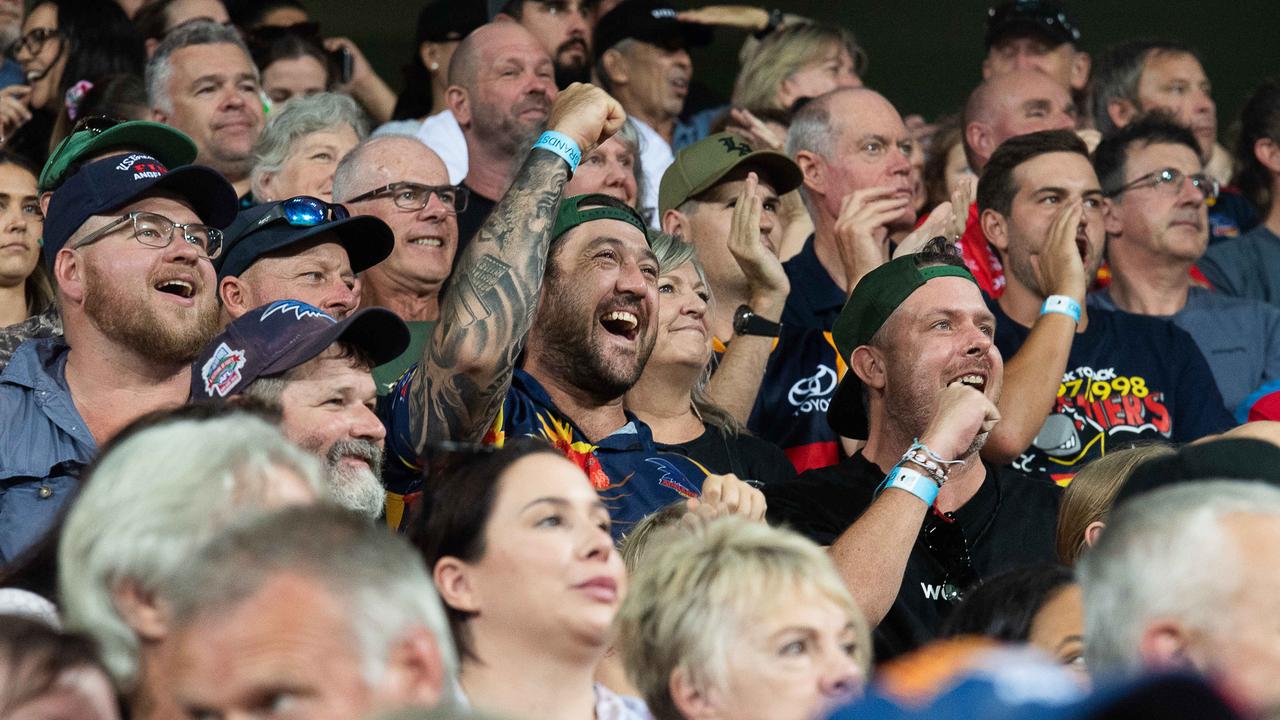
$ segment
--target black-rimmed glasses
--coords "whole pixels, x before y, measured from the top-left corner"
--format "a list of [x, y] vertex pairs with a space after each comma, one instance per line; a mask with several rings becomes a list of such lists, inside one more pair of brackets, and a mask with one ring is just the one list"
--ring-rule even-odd
[[437, 186], [425, 185], [409, 182], [397, 182], [376, 189], [347, 200], [346, 202], [356, 202], [381, 197], [390, 197], [398, 208], [408, 211], [417, 211], [426, 207], [432, 195], [436, 196], [455, 213], [465, 211], [469, 197], [468, 188], [453, 185]]
[[172, 242], [175, 229], [181, 229], [185, 241], [195, 247], [202, 257], [212, 260], [218, 257], [222, 250], [223, 236], [220, 230], [205, 225], [192, 223], [187, 224], [177, 223], [162, 215], [144, 211], [132, 211], [92, 233], [70, 249], [79, 249], [98, 241], [126, 223], [133, 223], [133, 238], [145, 246], [159, 248], [168, 247]]
[[56, 38], [62, 39], [63, 35], [62, 30], [51, 28], [34, 28], [14, 41], [8, 48], [6, 53], [8, 57], [14, 58], [24, 48], [30, 56], [38, 55], [49, 40]]
[[1201, 173], [1187, 175], [1175, 168], [1167, 167], [1144, 175], [1128, 183], [1105, 194], [1106, 197], [1116, 197], [1130, 190], [1145, 187], [1151, 187], [1166, 194], [1175, 195], [1182, 190], [1184, 178], [1190, 180], [1194, 188], [1199, 191], [1207, 201], [1216, 199], [1221, 191], [1218, 181], [1207, 174]]

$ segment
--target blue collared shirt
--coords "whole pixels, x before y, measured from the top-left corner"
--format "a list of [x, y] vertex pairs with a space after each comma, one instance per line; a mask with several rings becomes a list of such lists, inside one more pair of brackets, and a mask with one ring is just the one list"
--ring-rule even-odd
[[78, 489], [80, 474], [97, 452], [96, 443], [74, 404], [65, 379], [65, 368], [68, 348], [60, 337], [28, 341], [20, 346], [0, 376], [0, 468], [0, 565], [6, 564], [40, 540], [46, 531], [54, 525], [61, 512]]

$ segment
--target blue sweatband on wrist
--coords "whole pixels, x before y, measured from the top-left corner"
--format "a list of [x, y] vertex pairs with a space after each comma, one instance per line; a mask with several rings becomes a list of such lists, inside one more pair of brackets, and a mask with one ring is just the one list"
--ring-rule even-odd
[[892, 488], [903, 490], [915, 496], [922, 501], [929, 507], [933, 506], [940, 489], [937, 483], [923, 473], [898, 465], [892, 469], [876, 492], [877, 497], [885, 490]]
[[568, 136], [562, 133], [548, 130], [542, 133], [537, 142], [533, 145], [534, 149], [542, 148], [551, 151], [565, 160], [569, 164], [570, 176], [574, 173], [581, 160], [581, 151], [577, 144]]
[[1041, 315], [1052, 313], [1062, 314], [1072, 318], [1078, 325], [1081, 318], [1081, 306], [1076, 300], [1068, 296], [1060, 295], [1051, 295], [1045, 299], [1040, 312]]

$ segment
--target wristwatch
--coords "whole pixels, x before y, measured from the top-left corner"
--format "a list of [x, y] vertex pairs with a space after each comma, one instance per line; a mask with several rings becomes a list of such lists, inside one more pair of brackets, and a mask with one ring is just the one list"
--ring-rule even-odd
[[772, 337], [779, 337], [782, 324], [759, 317], [748, 305], [742, 304], [736, 311], [734, 316], [733, 327], [735, 335], [748, 335]]

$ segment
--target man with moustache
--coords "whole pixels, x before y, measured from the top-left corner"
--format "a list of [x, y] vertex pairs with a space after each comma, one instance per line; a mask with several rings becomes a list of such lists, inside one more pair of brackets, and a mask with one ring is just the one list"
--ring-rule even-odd
[[135, 418], [152, 411], [179, 405], [186, 401], [190, 361], [216, 330], [217, 313], [212, 262], [222, 249], [220, 231], [235, 215], [235, 191], [215, 170], [191, 164], [169, 171], [158, 159], [142, 153], [128, 153], [89, 163], [65, 181], [51, 199], [43, 240], [43, 260], [55, 282], [66, 337], [33, 340], [21, 345], [0, 377], [0, 450], [0, 562], [7, 562], [41, 537], [76, 491], [80, 473], [104, 442]]
[[236, 29], [208, 21], [195, 21], [182, 26], [169, 33], [156, 49], [146, 67], [146, 84], [152, 119], [176, 128], [190, 137], [198, 148], [197, 161], [217, 170], [232, 183], [240, 197], [250, 190], [250, 172], [253, 163], [252, 148], [264, 126], [264, 109], [260, 95], [259, 73]]
[[447, 168], [439, 156], [414, 138], [391, 136], [366, 139], [345, 156], [336, 169], [333, 184], [334, 198], [355, 214], [375, 216], [391, 227], [395, 241], [390, 256], [361, 274], [361, 307], [381, 306], [394, 312], [409, 325], [411, 344], [400, 357], [374, 371], [380, 394], [389, 390], [396, 380], [420, 357], [439, 317], [441, 290], [450, 273], [457, 246], [458, 232], [457, 213], [468, 206], [468, 191], [449, 183]]
[[849, 366], [830, 405], [828, 420], [840, 435], [866, 441], [861, 451], [831, 467], [806, 472], [793, 482], [766, 486], [771, 522], [785, 522], [814, 541], [830, 547], [832, 558], [873, 628], [877, 659], [891, 658], [928, 642], [965, 592], [982, 579], [1022, 565], [1052, 560], [1059, 489], [1049, 483], [983, 462], [978, 453], [1001, 416], [996, 406], [1003, 392], [1003, 361], [993, 339], [996, 321], [976, 283], [948, 241], [936, 239], [918, 253], [900, 257], [871, 270], [858, 283], [831, 331], [839, 353]]
[[546, 126], [548, 113], [557, 94], [551, 58], [530, 32], [517, 23], [502, 21], [482, 26], [471, 33], [460, 43], [450, 63], [447, 103], [463, 132], [467, 147], [468, 171], [463, 183], [470, 196], [466, 209], [457, 215], [459, 249], [465, 248], [511, 182], [520, 160]]
[[763, 514], [763, 496], [732, 476], [711, 476], [687, 458], [657, 450], [649, 428], [624, 410], [623, 394], [637, 381], [655, 341], [658, 266], [647, 239], [645, 223], [634, 209], [604, 194], [560, 199], [564, 184], [578, 159], [615, 133], [625, 118], [618, 103], [596, 87], [574, 85], [561, 94], [551, 112], [548, 131], [528, 155], [509, 190], [459, 260], [457, 276], [442, 300], [441, 319], [419, 365], [403, 376], [380, 409], [388, 428], [389, 470], [413, 475], [436, 452], [460, 441], [502, 444], [508, 436], [527, 435], [545, 438], [581, 467], [609, 507], [616, 538], [644, 516], [676, 501], [687, 500], [754, 516]]
[[562, 89], [574, 82], [586, 82], [590, 80], [591, 56], [589, 44], [591, 28], [587, 18], [590, 0], [488, 0], [490, 19], [512, 18], [531, 32], [553, 59], [557, 87]]
[[1105, 138], [1094, 153], [1094, 167], [1109, 198], [1106, 222], [1112, 280], [1109, 287], [1090, 296], [1090, 301], [1100, 307], [1170, 319], [1193, 337], [1207, 360], [1227, 408], [1233, 410], [1264, 383], [1280, 379], [1280, 309], [1254, 299], [1230, 297], [1193, 285], [1190, 270], [1204, 253], [1208, 243], [1207, 204], [1217, 198], [1217, 182], [1204, 173], [1195, 136], [1187, 128], [1158, 113], [1138, 119]]
[[387, 497], [380, 480], [385, 431], [373, 409], [377, 394], [369, 371], [402, 353], [408, 343], [408, 330], [394, 314], [382, 308], [367, 308], [340, 320], [304, 302], [286, 298], [254, 309], [239, 317], [208, 343], [191, 366], [190, 394], [193, 401], [241, 396], [255, 399], [281, 413], [280, 427], [286, 437], [324, 461], [328, 483], [328, 496], [338, 504], [372, 519], [382, 515]]
[[1006, 140], [993, 154], [979, 182], [977, 198], [983, 230], [1007, 269], [1007, 288], [990, 306], [998, 319], [995, 340], [1005, 358], [1025, 351], [1022, 346], [1047, 317], [1076, 325], [1070, 342], [1041, 343], [1035, 368], [1043, 376], [1061, 378], [1057, 396], [1024, 398], [1033, 415], [1048, 416], [1030, 444], [1012, 463], [1016, 470], [1066, 483], [1080, 466], [1116, 448], [1140, 440], [1186, 442], [1233, 426], [1204, 357], [1188, 333], [1166, 320], [1082, 306], [1079, 297], [1055, 294], [1045, 271], [1045, 256], [1065, 238], [1074, 238], [1088, 278], [1094, 276], [1102, 259], [1104, 239], [1103, 194], [1083, 141], [1070, 131], [1051, 129]]

